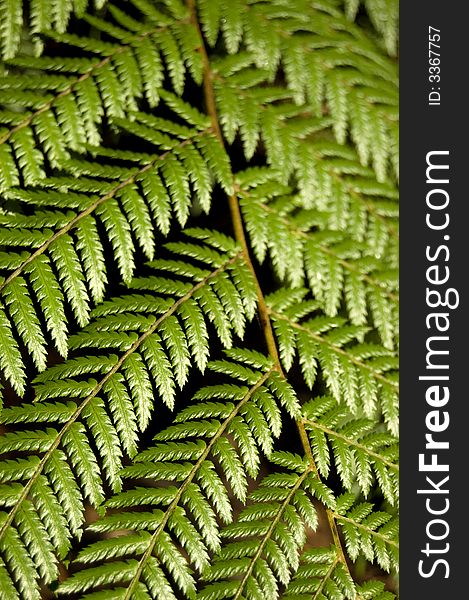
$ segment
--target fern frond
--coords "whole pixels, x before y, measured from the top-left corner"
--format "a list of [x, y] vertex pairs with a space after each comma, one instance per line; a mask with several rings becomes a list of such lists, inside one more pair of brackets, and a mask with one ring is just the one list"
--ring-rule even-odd
[[[396, 75], [392, 61], [385, 61], [364, 36], [330, 3], [323, 3], [320, 8], [303, 1], [292, 6], [282, 1], [268, 3], [260, 2], [243, 3], [221, 2], [219, 7], [209, 6], [210, 2], [200, 2], [200, 15], [209, 43], [214, 44], [221, 29], [228, 54], [236, 53], [242, 36], [250, 53], [222, 59], [215, 67], [217, 76], [215, 87], [221, 124], [227, 141], [231, 144], [239, 129], [247, 158], [251, 158], [261, 133], [267, 152], [267, 159], [287, 180], [298, 158], [304, 155], [302, 139], [309, 132], [331, 127], [339, 144], [344, 144], [349, 130], [359, 151], [362, 166], [372, 165], [380, 182], [386, 180], [392, 157], [392, 149], [387, 142], [388, 132], [397, 132]], [[386, 30], [388, 47], [393, 44], [392, 36], [396, 31], [396, 21], [386, 18], [374, 2], [374, 22]], [[288, 90], [258, 86], [273, 80], [278, 68], [283, 68]], [[288, 98], [293, 104], [271, 105], [280, 98]], [[392, 0], [387, 5], [390, 15], [396, 11], [397, 4]], [[308, 110], [319, 119], [304, 118]], [[347, 46], [347, 55], [342, 51]]]
[[[104, 246], [97, 232], [101, 224], [105, 227], [123, 282], [130, 283], [135, 266], [134, 256], [136, 241], [149, 259], [153, 258], [155, 245], [153, 222], [164, 235], [168, 233], [173, 214], [182, 226], [186, 223], [192, 203], [189, 179], [203, 209], [208, 211], [213, 180], [226, 181], [227, 159], [207, 128], [184, 127], [184, 140], [178, 130], [175, 137], [154, 132], [151, 118], [136, 113], [135, 120], [122, 126], [159, 145], [163, 151], [136, 168], [124, 170], [116, 165], [99, 167], [85, 161], [74, 160], [70, 165], [71, 174], [91, 176], [86, 182], [70, 183], [54, 179], [44, 180], [41, 189], [11, 189], [7, 195], [18, 207], [0, 216], [5, 226], [0, 235], [0, 242], [4, 249], [4, 279], [0, 284], [0, 292], [4, 302], [4, 334], [14, 353], [17, 346], [8, 331], [13, 330], [33, 355], [36, 366], [41, 371], [45, 368], [44, 342], [32, 306], [33, 298], [38, 300], [49, 331], [60, 354], [66, 358], [68, 350], [66, 338], [68, 329], [64, 301], [71, 306], [75, 319], [81, 327], [89, 321], [91, 303], [102, 302], [107, 281]], [[17, 391], [21, 394], [23, 378], [7, 353], [0, 365]], [[214, 168], [208, 162], [215, 153]]]
[[[60, 509], [61, 519], [72, 523], [72, 535], [80, 537], [84, 516], [84, 498], [97, 508], [104, 499], [104, 476], [113, 491], [121, 490], [122, 458], [137, 454], [138, 433], [147, 427], [155, 390], [166, 405], [173, 409], [176, 384], [182, 388], [185, 382], [186, 370], [193, 361], [203, 372], [208, 354], [207, 321], [212, 317], [206, 313], [202, 290], [207, 288], [229, 328], [227, 300], [217, 293], [217, 281], [222, 279], [226, 285], [235, 272], [245, 270], [242, 254], [232, 239], [206, 231], [193, 230], [191, 235], [206, 242], [170, 244], [172, 258], [166, 262], [160, 259], [152, 264], [156, 274], [133, 280], [129, 286], [137, 291], [104, 303], [96, 309], [88, 327], [70, 339], [70, 346], [75, 356], [65, 363], [50, 368], [37, 377], [35, 388], [36, 404], [10, 407], [3, 411], [1, 418], [5, 425], [21, 422], [33, 427], [40, 423], [48, 423], [47, 434], [27, 428], [20, 433], [5, 434], [2, 449], [4, 453], [14, 451], [19, 458], [4, 460], [1, 470], [3, 482], [19, 494], [0, 532], [0, 538], [8, 533], [23, 506], [34, 508], [40, 523], [51, 531], [49, 512], [34, 502], [37, 481], [49, 486], [43, 495], [54, 499], [55, 513]], [[178, 258], [193, 254], [197, 247], [196, 260], [206, 268], [197, 267], [182, 279], [168, 279], [156, 273], [166, 271], [178, 273]], [[218, 460], [224, 461], [233, 478], [240, 473], [238, 459], [231, 465], [232, 451], [222, 441], [216, 448]], [[254, 284], [248, 275], [238, 293], [252, 299]], [[254, 443], [246, 425], [240, 424], [241, 442]], [[53, 539], [63, 540], [54, 550], [62, 555], [65, 531], [61, 530]], [[274, 388], [272, 393], [288, 406], [284, 391]], [[185, 362], [181, 371], [181, 347], [187, 359], [191, 355], [191, 362]], [[242, 485], [234, 479], [238, 494], [242, 494]], [[35, 456], [22, 456], [34, 450]], [[258, 464], [251, 459], [252, 470]], [[265, 390], [268, 403], [271, 393]]]
[[397, 556], [396, 523], [388, 513], [374, 512], [372, 504], [354, 504], [354, 496], [350, 494], [337, 498], [337, 505], [329, 490], [311, 471], [311, 467], [299, 457], [284, 453], [274, 454], [270, 458], [290, 471], [286, 473], [277, 473], [267, 476], [251, 496], [251, 502], [241, 513], [236, 523], [230, 524], [222, 530], [222, 538], [227, 540], [215, 557], [213, 564], [203, 575], [203, 579], [210, 581], [197, 596], [206, 600], [220, 600], [224, 598], [262, 598], [267, 594], [274, 598], [280, 597], [297, 600], [311, 598], [332, 598], [349, 599], [382, 597], [383, 586], [376, 582], [370, 582], [362, 588], [354, 583], [343, 555], [342, 548], [315, 548], [299, 552], [305, 543], [308, 528], [315, 530], [319, 523], [312, 499], [316, 497], [331, 510], [331, 515], [344, 531], [346, 547], [355, 561], [360, 552], [365, 553], [368, 560], [377, 560], [384, 570], [395, 569]]
[[350, 493], [338, 498], [337, 509], [335, 516], [344, 534], [346, 548], [353, 561], [362, 553], [370, 562], [377, 562], [382, 569], [388, 572], [392, 570], [397, 571], [399, 567], [398, 554], [398, 520], [387, 512], [374, 510], [374, 506], [369, 503], [354, 503], [354, 497]]
[[[188, 599], [392, 600], [380, 581], [356, 582], [361, 566], [369, 563], [391, 590], [397, 568], [398, 434], [398, 190], [398, 117], [395, 0], [219, 0], [135, 0], [114, 3], [103, 0], [1, 0], [0, 49], [5, 59], [0, 84], [0, 369], [6, 404], [0, 419], [0, 594], [21, 600], [53, 595], [64, 598], [165, 600]], [[327, 528], [327, 543], [315, 532]]]
[[[186, 66], [200, 84], [201, 65], [196, 49], [200, 44], [195, 26], [188, 21], [186, 11], [179, 12], [177, 16], [147, 10], [146, 3], [131, 2], [140, 14], [141, 22], [129, 17], [116, 7], [108, 6], [115, 23], [92, 16], [86, 17], [86, 21], [110, 41], [101, 40], [64, 33], [73, 3], [60, 0], [50, 10], [57, 11], [56, 31], [48, 31], [48, 36], [65, 50], [69, 49], [78, 53], [76, 58], [39, 57], [13, 58], [17, 44], [10, 31], [5, 37], [13, 45], [3, 50], [11, 71], [2, 77], [0, 101], [7, 108], [12, 105], [21, 106], [21, 113], [0, 113], [0, 144], [5, 148], [2, 152], [10, 158], [0, 179], [3, 190], [21, 173], [31, 185], [46, 176], [42, 167], [48, 163], [53, 168], [63, 168], [72, 151], [84, 152], [87, 144], [98, 145], [101, 141], [100, 126], [104, 119], [121, 118], [136, 110], [143, 97], [152, 108], [158, 104], [165, 74], [169, 73], [176, 92], [181, 95], [184, 87]], [[5, 10], [8, 17], [11, 11], [12, 28], [21, 14], [21, 3], [6, 3]], [[25, 68], [37, 76], [17, 77]], [[37, 136], [39, 144], [34, 148], [33, 135]], [[66, 7], [66, 11], [59, 17], [59, 7]], [[87, 3], [78, 11], [83, 15]], [[9, 166], [13, 170], [9, 176], [6, 171]], [[2, 21], [9, 28], [7, 19]]]
[[395, 55], [397, 47], [398, 16], [399, 18], [398, 3], [394, 0], [346, 0], [345, 3], [346, 14], [349, 19], [353, 20], [356, 16], [360, 5], [363, 5], [376, 29], [382, 36], [386, 49], [390, 55]]
[[[122, 470], [123, 479], [137, 481], [138, 485], [112, 497], [105, 506], [112, 511], [90, 527], [96, 533], [110, 532], [123, 527], [135, 531], [86, 547], [76, 559], [87, 567], [58, 587], [61, 594], [90, 592], [89, 597], [94, 597], [92, 589], [101, 584], [123, 584], [122, 597], [132, 598], [139, 587], [151, 595], [152, 571], [156, 570], [168, 589], [180, 589], [185, 598], [195, 597], [195, 582], [192, 572], [192, 566], [200, 573], [205, 572], [210, 562], [209, 553], [217, 551], [221, 545], [218, 520], [228, 523], [233, 519], [232, 496], [243, 501], [247, 492], [247, 475], [254, 479], [259, 473], [259, 449], [265, 449], [251, 433], [249, 413], [258, 415], [257, 426], [263, 430], [264, 436], [272, 437], [268, 422], [285, 401], [276, 389], [270, 390], [271, 379], [274, 375], [271, 362], [266, 357], [238, 350], [228, 351], [228, 357], [254, 359], [259, 369], [243, 372], [243, 366], [229, 360], [208, 365], [211, 369], [237, 377], [234, 383], [204, 387], [194, 396], [193, 403], [177, 415], [173, 425], [155, 435], [155, 445], [136, 456], [132, 465]], [[107, 576], [118, 571], [122, 562], [103, 562], [112, 559], [122, 559], [129, 554], [140, 558], [119, 582]], [[134, 511], [144, 506], [145, 512]]]
[[341, 560], [340, 553], [334, 545], [328, 548], [316, 548], [307, 550], [300, 556], [300, 565], [282, 597], [286, 600], [301, 600], [309, 598], [333, 597], [342, 600], [354, 600], [358, 597], [356, 587], [346, 567]]
[[382, 581], [369, 580], [363, 585], [356, 585], [341, 560], [340, 553], [334, 545], [328, 548], [312, 548], [304, 551], [300, 558], [300, 566], [282, 596], [285, 600], [309, 600], [313, 598], [336, 598], [340, 600], [354, 600], [359, 598], [363, 600], [393, 600], [396, 595], [384, 591], [385, 585]]
[[[334, 317], [338, 313], [342, 303], [346, 305], [353, 325], [361, 326], [367, 323], [369, 312], [385, 346], [392, 349], [398, 334], [397, 315], [396, 277], [397, 243], [396, 233], [383, 216], [363, 215], [364, 206], [359, 206], [358, 213], [342, 205], [346, 219], [342, 224], [343, 232], [332, 229], [326, 206], [320, 211], [313, 208], [303, 209], [295, 196], [290, 196], [290, 188], [279, 186], [274, 173], [261, 171], [241, 176], [241, 181], [246, 181], [246, 176], [254, 188], [248, 191], [240, 190], [243, 213], [256, 257], [262, 263], [269, 251], [272, 266], [277, 275], [297, 287], [307, 283], [328, 316]], [[336, 195], [334, 196], [333, 205], [341, 207]], [[282, 250], [286, 245], [290, 250], [286, 253]], [[387, 261], [383, 262], [380, 256], [386, 256]]]
[[395, 437], [376, 428], [376, 422], [371, 420], [351, 418], [350, 413], [331, 398], [321, 397], [308, 402], [302, 407], [305, 427], [307, 431], [315, 461], [321, 476], [327, 479], [333, 464], [345, 488], [350, 492], [353, 485], [357, 481], [364, 496], [368, 496], [373, 485], [377, 485], [385, 499], [392, 505], [396, 505], [398, 500], [399, 475], [398, 456], [398, 441]]
[[[265, 3], [239, 3], [237, 10], [231, 1], [221, 5], [220, 15], [216, 16], [218, 9], [201, 4], [201, 13], [205, 30], [215, 40], [220, 25], [225, 28], [224, 34], [228, 50], [235, 51], [244, 32], [247, 46], [252, 52], [251, 64], [264, 71], [264, 80], [271, 80], [281, 59], [293, 100], [298, 104], [311, 103], [314, 111], [322, 115], [322, 102], [328, 102], [332, 117], [332, 125], [339, 143], [343, 143], [350, 121], [353, 139], [358, 142], [359, 156], [364, 166], [372, 159], [379, 180], [385, 179], [393, 147], [387, 144], [387, 129], [397, 131], [393, 64], [386, 64], [361, 33], [331, 6], [320, 11], [303, 2], [301, 6], [278, 9]], [[53, 36], [60, 42], [89, 51], [100, 56], [101, 60], [80, 59], [67, 64], [51, 59], [37, 59], [36, 68], [63, 70], [79, 76], [74, 80], [64, 76], [62, 85], [54, 75], [50, 80], [52, 95], [41, 104], [42, 96], [29, 91], [33, 84], [26, 78], [18, 96], [8, 101], [22, 102], [30, 112], [11, 132], [13, 139], [17, 130], [39, 122], [37, 128], [53, 165], [66, 155], [66, 147], [82, 149], [87, 141], [97, 144], [99, 140], [97, 127], [103, 114], [117, 118], [136, 108], [136, 102], [144, 92], [150, 105], [157, 105], [163, 78], [161, 55], [165, 57], [169, 74], [176, 92], [183, 93], [185, 63], [199, 84], [202, 65], [195, 50], [201, 42], [184, 9], [165, 17], [161, 12], [154, 13], [137, 2], [135, 7], [142, 12], [142, 21], [137, 21], [111, 5], [110, 11], [118, 26], [91, 16], [88, 21], [111, 38], [114, 42], [103, 42], [65, 34]], [[281, 112], [269, 109], [269, 94], [257, 87], [259, 76], [241, 83], [242, 98], [238, 98], [241, 73], [236, 72], [232, 78], [221, 79], [218, 89], [221, 118], [228, 141], [232, 140], [239, 126], [246, 141], [248, 158], [252, 155], [258, 135], [254, 128], [261, 126], [269, 160], [282, 172], [294, 165], [297, 142], [294, 122], [290, 133]], [[258, 23], [270, 28], [269, 41], [279, 53], [265, 69], [265, 28]], [[352, 46], [353, 61], [348, 61], [341, 50], [344, 45]], [[327, 35], [332, 11], [337, 22], [336, 30]], [[62, 143], [48, 141], [62, 129]], [[373, 10], [386, 27], [393, 28], [379, 11]], [[223, 62], [216, 71], [220, 78], [224, 77]], [[288, 36], [284, 35], [287, 14], [290, 26]], [[248, 108], [244, 111], [235, 110], [240, 102]], [[322, 82], [320, 86], [310, 86], [310, 80]], [[7, 132], [0, 140], [6, 142], [11, 134]], [[315, 50], [314, 59], [309, 58], [310, 49]], [[324, 126], [330, 126], [330, 120], [325, 119]], [[305, 29], [309, 31], [309, 38], [304, 37]], [[283, 165], [275, 163], [281, 158]]]
[[236, 522], [229, 525], [222, 530], [222, 537], [227, 540], [202, 578], [211, 582], [200, 593], [198, 597], [207, 600], [248, 597], [259, 598], [267, 594], [273, 598], [279, 598], [280, 586], [287, 586], [294, 572], [298, 570], [300, 551], [306, 540], [306, 527], [316, 530], [319, 521], [311, 498], [317, 497], [331, 507], [335, 506], [333, 496], [311, 471], [311, 467], [298, 456], [284, 453], [274, 454], [269, 459], [291, 470], [284, 473], [278, 473], [267, 476], [250, 496], [251, 501], [241, 513]]
[[296, 294], [282, 292], [278, 292], [268, 299], [273, 326], [277, 337], [280, 353], [284, 367], [289, 371], [297, 354], [305, 381], [310, 388], [315, 384], [317, 374], [320, 367], [327, 386], [336, 400], [345, 402], [353, 414], [361, 414], [369, 418], [376, 418], [377, 410], [380, 409], [390, 431], [397, 435], [398, 429], [398, 404], [397, 359], [393, 353], [378, 345], [362, 342], [363, 337], [368, 329], [348, 324], [343, 318], [337, 317], [332, 318], [316, 312], [318, 303], [302, 299], [306, 296], [303, 290], [297, 290]]

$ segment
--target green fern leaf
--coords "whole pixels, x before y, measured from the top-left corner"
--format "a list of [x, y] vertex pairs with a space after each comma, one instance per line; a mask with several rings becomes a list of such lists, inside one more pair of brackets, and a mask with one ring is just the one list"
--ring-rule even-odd
[[[10, 598], [38, 599], [44, 596], [157, 600], [193, 599], [392, 600], [398, 563], [397, 523], [398, 483], [398, 151], [397, 4], [394, 0], [298, 1], [279, 0], [132, 0], [126, 3], [80, 0], [1, 1], [0, 47], [5, 63], [0, 79], [0, 375], [5, 386], [0, 445], [0, 590]], [[369, 578], [369, 568], [386, 577], [386, 586]]]
[[[218, 460], [234, 493], [242, 499], [246, 493], [245, 467], [251, 476], [256, 476], [259, 469], [255, 439], [249, 433], [241, 409], [256, 402], [254, 394], [261, 386], [265, 394], [271, 394], [262, 386], [274, 376], [269, 361], [259, 355], [267, 372], [258, 371], [251, 388], [221, 385], [203, 389], [198, 395], [203, 398], [198, 407], [180, 414], [173, 425], [158, 434], [155, 439], [159, 443], [136, 457], [133, 465], [123, 470], [124, 477], [132, 479], [153, 478], [174, 482], [168, 487], [143, 489], [138, 487], [114, 497], [109, 503], [109, 507], [120, 507], [128, 510], [120, 517], [132, 524], [137, 514], [129, 511], [137, 501], [156, 506], [161, 503], [163, 520], [158, 519], [145, 538], [150, 545], [142, 544], [138, 548], [142, 555], [138, 569], [128, 587], [127, 595], [135, 591], [141, 572], [145, 581], [144, 570], [150, 555], [145, 550], [150, 547], [166, 567], [170, 556], [174, 558], [171, 572], [175, 581], [188, 596], [192, 596], [193, 582], [182, 557], [165, 529], [177, 538], [197, 570], [203, 571], [209, 564], [208, 550], [214, 551], [220, 549], [219, 527], [214, 510], [220, 511], [219, 516], [225, 521], [230, 520], [232, 515], [229, 497], [220, 477], [213, 468], [214, 459]], [[106, 554], [99, 552], [102, 544], [87, 550], [86, 555], [95, 556], [98, 561], [112, 557], [118, 558], [135, 549], [133, 542], [134, 534], [130, 534], [130, 539], [118, 538], [118, 547], [111, 543], [105, 544]], [[114, 516], [108, 515], [97, 523], [98, 530], [113, 526]], [[86, 591], [88, 584], [80, 584], [81, 576], [70, 585], [81, 586], [72, 589]], [[208, 402], [208, 398], [233, 400], [229, 404]], [[187, 510], [196, 515], [196, 527], [187, 519]], [[205, 443], [188, 441], [199, 436], [206, 437]], [[180, 460], [193, 461], [193, 467], [189, 468]], [[68, 583], [62, 589], [63, 593], [71, 590]], [[209, 417], [218, 417], [223, 420], [205, 420]], [[230, 441], [232, 435], [236, 441], [236, 446]], [[234, 374], [236, 365], [232, 362]]]

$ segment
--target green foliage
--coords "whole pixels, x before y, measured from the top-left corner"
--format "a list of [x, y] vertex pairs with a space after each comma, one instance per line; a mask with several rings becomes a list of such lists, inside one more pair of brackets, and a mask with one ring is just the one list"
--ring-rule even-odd
[[[318, 368], [328, 388], [337, 400], [343, 400], [348, 406], [352, 414], [363, 414], [370, 418], [375, 417], [379, 408], [388, 427], [396, 435], [398, 431], [398, 383], [396, 377], [398, 361], [394, 353], [377, 344], [363, 343], [363, 339], [369, 328], [348, 323], [341, 317], [329, 317], [318, 311], [318, 303], [304, 298], [306, 290], [299, 289], [284, 299], [283, 293], [277, 293], [267, 299], [270, 305], [270, 313], [284, 367], [289, 372], [296, 354], [306, 383], [311, 389], [316, 381]], [[295, 303], [295, 295], [300, 301]]]
[[[398, 188], [397, 3], [393, 0], [364, 1], [210, 0], [93, 0], [0, 0], [0, 44], [4, 60], [0, 80], [0, 374], [5, 406], [0, 416], [0, 597], [36, 600], [48, 597], [137, 600], [203, 599], [392, 600], [398, 563], [397, 520], [398, 494]], [[385, 582], [362, 579], [356, 561], [391, 574]]]
[[306, 403], [303, 407], [304, 423], [307, 430], [316, 464], [321, 475], [327, 479], [333, 464], [335, 467], [344, 487], [349, 490], [353, 489], [354, 482], [358, 484], [364, 496], [368, 496], [373, 485], [379, 488], [384, 498], [392, 505], [396, 505], [398, 501], [399, 472], [398, 459], [398, 442], [397, 438], [383, 431], [377, 431], [373, 420], [364, 418], [352, 419], [349, 412], [333, 398], [321, 397]]
[[[270, 390], [273, 374], [269, 359], [262, 358], [264, 370], [248, 369], [230, 361], [219, 361], [208, 366], [213, 370], [232, 374], [238, 371], [240, 376], [236, 383], [207, 386], [196, 393], [192, 403], [174, 418], [174, 424], [154, 436], [157, 443], [135, 457], [132, 465], [121, 471], [124, 481], [138, 481], [139, 485], [114, 496], [106, 504], [108, 509], [125, 509], [116, 514], [110, 514], [96, 523], [92, 529], [98, 533], [118, 531], [124, 522], [127, 529], [139, 531], [138, 539], [133, 532], [90, 545], [77, 557], [77, 561], [87, 566], [59, 587], [59, 593], [83, 593], [102, 583], [92, 575], [102, 571], [95, 565], [110, 559], [141, 555], [138, 562], [126, 575], [127, 595], [131, 596], [138, 587], [140, 573], [146, 587], [151, 588], [154, 571], [169, 570], [174, 590], [179, 589], [189, 597], [193, 597], [196, 588], [190, 565], [202, 574], [210, 564], [210, 553], [221, 549], [219, 521], [229, 523], [233, 520], [232, 497], [245, 501], [249, 479], [254, 479], [259, 475], [260, 452], [269, 453], [273, 443], [272, 437], [277, 437], [281, 431], [272, 432], [269, 426], [277, 417], [284, 400], [281, 394]], [[104, 580], [112, 584], [112, 573], [117, 572], [119, 563], [112, 567], [106, 562], [109, 577]], [[250, 428], [255, 414], [258, 437]], [[242, 351], [228, 352], [229, 356], [244, 357]], [[141, 543], [137, 549], [134, 544], [137, 538]], [[131, 510], [144, 507], [146, 512]], [[142, 524], [146, 533], [142, 539]]]
[[[0, 288], [5, 304], [5, 312], [10, 318], [4, 321], [5, 337], [12, 350], [0, 362], [18, 393], [23, 390], [25, 375], [12, 365], [18, 348], [14, 332], [26, 344], [39, 371], [45, 368], [44, 339], [39, 329], [32, 303], [36, 300], [56, 348], [63, 357], [68, 355], [66, 304], [72, 308], [73, 317], [81, 327], [89, 322], [91, 303], [98, 304], [103, 300], [106, 288], [108, 267], [103, 246], [105, 241], [114, 249], [111, 261], [116, 263], [122, 280], [129, 284], [135, 269], [134, 255], [138, 246], [149, 260], [153, 259], [155, 250], [155, 230], [167, 235], [174, 215], [180, 225], [185, 226], [194, 200], [207, 212], [210, 207], [210, 196], [214, 180], [224, 183], [227, 161], [219, 144], [207, 128], [181, 127], [173, 137], [167, 134], [154, 135], [151, 128], [154, 124], [150, 116], [135, 112], [130, 123], [122, 123], [122, 128], [157, 146], [154, 155], [125, 154], [125, 158], [141, 164], [125, 169], [114, 164], [97, 165], [84, 159], [69, 162], [69, 177], [43, 179], [38, 187], [22, 189], [12, 187], [5, 195], [15, 206], [15, 210], [4, 211], [0, 218], [4, 227], [0, 233], [3, 264], [6, 272]], [[115, 152], [109, 151], [105, 155], [113, 157]], [[100, 227], [105, 229], [101, 237], [98, 231]], [[173, 104], [173, 97], [168, 95], [168, 102]], [[27, 206], [29, 215], [23, 214]], [[92, 152], [104, 152], [99, 148]]]

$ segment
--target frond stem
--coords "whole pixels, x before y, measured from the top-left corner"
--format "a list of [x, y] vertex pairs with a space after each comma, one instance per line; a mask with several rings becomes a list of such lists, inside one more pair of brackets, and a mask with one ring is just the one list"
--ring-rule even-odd
[[[326, 513], [329, 526], [333, 539], [334, 544], [338, 553], [340, 560], [348, 570], [348, 567], [340, 538], [336, 521], [332, 509], [326, 509]], [[319, 480], [322, 481], [314, 458], [303, 420], [298, 420], [297, 425], [299, 430], [301, 442], [306, 455], [311, 463], [313, 471]]]
[[[281, 372], [280, 358], [278, 352], [273, 331], [264, 296], [251, 259], [244, 229], [240, 207], [236, 194], [229, 195], [229, 205], [235, 238], [241, 245], [246, 264], [252, 273], [255, 283], [258, 300], [258, 305], [259, 315], [268, 351], [274, 361], [276, 369]], [[202, 58], [204, 75], [203, 80], [204, 95], [207, 111], [210, 117], [213, 130], [223, 147], [225, 147], [225, 142], [221, 130], [218, 118], [213, 83], [213, 73], [210, 66], [209, 59], [203, 41], [202, 35], [197, 17], [196, 6], [196, 0], [187, 0], [187, 5], [191, 15], [191, 20], [198, 33], [201, 43], [198, 50]]]
[[[255, 281], [258, 299], [258, 308], [261, 324], [269, 354], [274, 361], [275, 369], [285, 378], [281, 363], [268, 308], [250, 255], [245, 233], [240, 206], [237, 195], [232, 193], [229, 198], [229, 204], [235, 237], [241, 246], [246, 263], [251, 271]], [[196, 0], [187, 0], [187, 5], [191, 15], [191, 20], [198, 33], [201, 43], [199, 49], [203, 62], [204, 72], [203, 83], [205, 102], [211, 121], [213, 129], [221, 144], [225, 145], [218, 118], [213, 85], [213, 75], [197, 17]], [[310, 471], [313, 471], [320, 480], [319, 474], [306, 433], [303, 422], [298, 420], [297, 425], [303, 446], [310, 463]], [[332, 512], [327, 508], [327, 516], [332, 535], [341, 560], [348, 571], [348, 567], [340, 539], [336, 522]], [[250, 572], [245, 576], [234, 600], [239, 598]], [[250, 563], [252, 571], [254, 563]], [[130, 598], [126, 595], [125, 600]]]

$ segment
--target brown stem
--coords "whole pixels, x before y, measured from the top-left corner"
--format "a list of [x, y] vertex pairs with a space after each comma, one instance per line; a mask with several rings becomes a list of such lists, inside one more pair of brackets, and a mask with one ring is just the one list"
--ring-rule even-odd
[[[337, 525], [333, 511], [329, 509], [326, 509], [326, 513], [328, 522], [337, 551], [341, 562], [348, 568], [339, 534]], [[298, 420], [297, 424], [300, 435], [301, 442], [305, 453], [311, 463], [313, 471], [319, 480], [321, 479], [312, 451], [304, 424], [303, 420]]]
[[[244, 229], [240, 207], [237, 196], [234, 194], [229, 197], [229, 206], [236, 240], [240, 243], [246, 263], [251, 271], [255, 281], [258, 299], [258, 307], [261, 324], [269, 354], [274, 361], [276, 370], [285, 377], [282, 368], [270, 318], [269, 311], [251, 259]], [[213, 76], [205, 47], [202, 42], [198, 50], [203, 60], [204, 74], [203, 84], [206, 107], [212, 123], [212, 127], [221, 144], [225, 146], [219, 123], [213, 86]], [[297, 425], [304, 450], [310, 462], [310, 468], [320, 480], [319, 473], [312, 452], [303, 422], [298, 420]], [[340, 561], [348, 568], [339, 535], [333, 512], [328, 509], [327, 514], [328, 521], [337, 550]], [[198, 32], [199, 38], [203, 40], [198, 21], [196, 11], [196, 0], [187, 0], [187, 5], [191, 13], [191, 21]], [[248, 581], [246, 576], [242, 583]]]
[[[269, 354], [274, 361], [276, 370], [282, 371], [278, 352], [268, 310], [262, 290], [250, 256], [242, 219], [240, 207], [236, 194], [232, 194], [229, 198], [229, 205], [235, 238], [241, 246], [246, 263], [252, 274], [254, 279], [257, 293], [259, 315], [267, 347]], [[213, 74], [211, 70], [207, 53], [202, 42], [198, 50], [202, 58], [204, 75], [203, 80], [204, 95], [207, 111], [211, 120], [212, 128], [220, 142], [224, 147], [225, 145], [218, 118], [214, 91], [213, 86]], [[187, 5], [191, 14], [191, 21], [198, 33], [199, 39], [202, 41], [202, 35], [197, 17], [195, 0], [187, 0]]]

